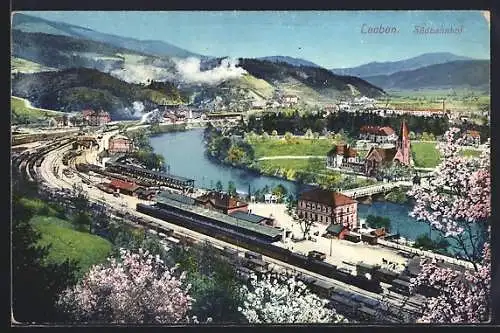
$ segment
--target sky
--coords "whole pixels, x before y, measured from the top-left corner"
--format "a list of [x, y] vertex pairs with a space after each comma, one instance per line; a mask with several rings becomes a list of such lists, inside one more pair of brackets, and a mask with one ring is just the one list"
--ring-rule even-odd
[[[352, 67], [371, 62], [396, 61], [431, 52], [450, 52], [458, 55], [481, 59], [490, 59], [490, 42], [489, 25], [482, 11], [222, 11], [217, 12], [199, 11], [144, 12], [136, 11], [99, 12], [95, 11], [59, 11], [33, 12], [23, 13], [54, 21], [59, 21], [92, 29], [101, 32], [144, 40], [157, 40], [164, 41], [196, 53], [213, 56], [245, 57], [249, 58], [276, 55], [284, 55], [308, 60], [327, 68]], [[453, 28], [461, 32], [450, 34], [420, 34], [415, 32], [417, 26], [427, 28]], [[381, 26], [393, 28], [394, 33], [383, 34], [371, 33], [371, 28]]]

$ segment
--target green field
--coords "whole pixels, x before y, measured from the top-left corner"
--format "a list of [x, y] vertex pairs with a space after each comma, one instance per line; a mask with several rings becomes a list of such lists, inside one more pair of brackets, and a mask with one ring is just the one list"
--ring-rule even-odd
[[23, 73], [33, 73], [47, 71], [56, 71], [57, 69], [49, 67], [27, 60], [20, 58], [15, 57], [11, 57], [11, 71], [14, 73], [18, 72]]
[[440, 161], [440, 156], [438, 151], [436, 148], [436, 143], [421, 142], [411, 143], [411, 148], [415, 164], [415, 167], [422, 167], [429, 168], [434, 167], [438, 165]]
[[50, 117], [61, 115], [63, 114], [62, 112], [42, 109], [30, 107], [26, 106], [25, 100], [11, 95], [11, 115], [12, 119], [16, 119], [22, 118], [32, 120]]
[[333, 147], [332, 141], [327, 139], [320, 139], [316, 140], [297, 138], [293, 138], [294, 143], [288, 143], [284, 140], [278, 139], [256, 140], [251, 142], [254, 149], [256, 158], [267, 156], [326, 156], [327, 152]]
[[44, 245], [52, 244], [48, 258], [48, 263], [60, 263], [69, 258], [77, 261], [80, 269], [80, 274], [84, 273], [93, 265], [103, 262], [111, 252], [112, 244], [108, 241], [98, 236], [75, 230], [70, 222], [55, 217], [41, 216], [36, 216], [31, 219], [32, 224], [37, 231], [41, 233], [42, 237], [39, 244]]
[[299, 170], [304, 171], [309, 170], [320, 173], [327, 171], [326, 166], [326, 159], [320, 159], [312, 158], [310, 159], [287, 159], [265, 160], [259, 161], [258, 163], [260, 167], [266, 170], [274, 170], [279, 168], [284, 169], [288, 169]]

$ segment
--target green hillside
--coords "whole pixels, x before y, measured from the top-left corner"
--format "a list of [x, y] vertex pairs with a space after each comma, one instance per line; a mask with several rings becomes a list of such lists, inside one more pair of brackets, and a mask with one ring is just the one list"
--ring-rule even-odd
[[323, 68], [300, 66], [295, 66], [285, 63], [276, 63], [269, 61], [253, 59], [240, 59], [240, 66], [246, 70], [252, 75], [259, 79], [265, 80], [271, 84], [277, 86], [289, 84], [295, 84], [295, 89], [300, 98], [300, 92], [303, 86], [309, 90], [313, 90], [322, 96], [329, 95], [329, 97], [333, 97], [337, 95], [343, 95], [352, 96], [353, 92], [352, 87], [361, 94], [371, 97], [378, 97], [384, 94], [383, 90], [357, 77], [335, 75], [329, 71]]
[[41, 233], [42, 237], [40, 241], [40, 245], [47, 245], [51, 244], [51, 246], [48, 258], [48, 263], [60, 263], [69, 258], [77, 261], [80, 269], [80, 274], [86, 272], [91, 266], [105, 261], [111, 251], [112, 245], [110, 242], [98, 236], [87, 233], [74, 230], [72, 224], [65, 220], [59, 219], [55, 217], [40, 216], [36, 216], [32, 218], [31, 222], [36, 230]]
[[166, 83], [154, 86], [153, 85], [133, 84], [122, 81], [110, 75], [93, 69], [79, 68], [75, 69], [69, 69], [57, 72], [46, 72], [30, 74], [15, 74], [12, 83], [13, 94], [30, 100], [33, 104], [44, 108], [65, 111], [77, 111], [86, 108], [103, 109], [111, 113], [112, 118], [121, 119], [130, 117], [133, 112], [132, 105], [134, 101], [140, 101], [151, 106], [166, 104], [180, 104], [182, 100], [178, 90], [174, 85]]
[[13, 96], [11, 96], [11, 120], [13, 124], [30, 122], [51, 117], [57, 116], [63, 114], [61, 112], [43, 109], [35, 108], [28, 105], [26, 100]]
[[57, 70], [56, 68], [48, 67], [38, 63], [23, 59], [15, 57], [11, 57], [11, 72], [14, 73], [33, 73], [47, 71], [53, 71]]

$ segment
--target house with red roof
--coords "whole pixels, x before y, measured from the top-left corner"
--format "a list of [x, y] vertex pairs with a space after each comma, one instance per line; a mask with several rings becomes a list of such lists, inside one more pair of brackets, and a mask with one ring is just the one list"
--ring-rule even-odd
[[298, 201], [298, 216], [310, 221], [316, 221], [322, 224], [339, 224], [353, 230], [358, 227], [357, 206], [357, 201], [341, 193], [317, 188], [310, 190], [302, 193]]
[[360, 133], [359, 138], [362, 140], [368, 140], [375, 143], [394, 143], [397, 141], [398, 137], [395, 132], [391, 127], [387, 126], [362, 126], [360, 129]]
[[198, 205], [202, 206], [208, 209], [214, 210], [226, 214], [231, 214], [237, 211], [248, 213], [248, 203], [237, 199], [229, 194], [216, 192], [210, 192], [201, 196], [200, 196], [195, 199]]
[[127, 195], [136, 196], [135, 192], [139, 187], [138, 185], [132, 182], [129, 182], [118, 179], [112, 179], [108, 186], [112, 189], [119, 193], [122, 193]]

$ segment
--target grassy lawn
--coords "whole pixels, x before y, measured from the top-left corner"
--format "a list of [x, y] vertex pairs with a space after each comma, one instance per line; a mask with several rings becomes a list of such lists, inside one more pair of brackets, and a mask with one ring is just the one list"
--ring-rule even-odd
[[279, 168], [285, 169], [304, 170], [310, 169], [316, 172], [326, 172], [326, 159], [321, 159], [287, 159], [267, 160], [259, 161], [259, 166], [267, 170], [273, 170]]
[[440, 161], [440, 156], [438, 151], [436, 148], [436, 143], [419, 142], [417, 143], [412, 143], [411, 148], [413, 155], [416, 168], [417, 167], [422, 167], [429, 168], [434, 167], [438, 165]]
[[254, 149], [256, 158], [267, 156], [326, 156], [327, 152], [331, 149], [333, 145], [331, 141], [327, 139], [322, 139], [314, 140], [310, 139], [294, 138], [295, 143], [288, 143], [284, 140], [278, 139], [259, 140], [251, 142]]
[[47, 261], [57, 263], [62, 262], [68, 258], [77, 260], [80, 268], [80, 274], [84, 274], [92, 265], [103, 262], [108, 256], [111, 250], [112, 246], [110, 242], [98, 236], [75, 230], [70, 222], [55, 217], [41, 216], [34, 216], [31, 221], [35, 229], [41, 233], [42, 237], [39, 244], [44, 245], [52, 244]]

